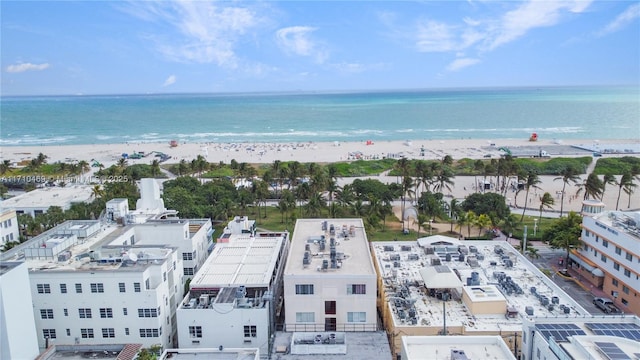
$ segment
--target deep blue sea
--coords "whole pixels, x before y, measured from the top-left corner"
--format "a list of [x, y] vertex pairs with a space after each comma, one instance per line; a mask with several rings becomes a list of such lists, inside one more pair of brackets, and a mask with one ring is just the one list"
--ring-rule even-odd
[[515, 138], [527, 139], [535, 131], [541, 139], [640, 139], [640, 88], [636, 86], [613, 87], [575, 87], [430, 90], [323, 93], [207, 94], [76, 96], [1, 97], [0, 146], [35, 145], [181, 141], [185, 142], [281, 142], [446, 139], [474, 138], [478, 139]]

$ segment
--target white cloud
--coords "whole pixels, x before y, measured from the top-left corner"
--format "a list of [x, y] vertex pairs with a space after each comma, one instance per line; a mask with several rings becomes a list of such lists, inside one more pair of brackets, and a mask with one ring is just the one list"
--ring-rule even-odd
[[165, 81], [163, 84], [164, 87], [170, 86], [176, 82], [177, 78], [175, 75], [170, 75]]
[[434, 21], [427, 21], [419, 24], [418, 23], [416, 37], [416, 48], [421, 52], [444, 52], [453, 51], [457, 49], [453, 27], [443, 23]]
[[623, 28], [631, 23], [636, 19], [640, 18], [640, 4], [636, 3], [637, 4], [630, 5], [624, 12], [620, 14], [611, 22], [598, 32], [598, 36], [603, 36], [617, 31]]
[[449, 64], [446, 69], [449, 71], [454, 72], [464, 68], [470, 66], [474, 65], [480, 62], [480, 59], [474, 58], [458, 58]]
[[287, 53], [302, 56], [314, 57], [318, 63], [323, 63], [328, 56], [327, 51], [316, 41], [310, 36], [317, 28], [306, 26], [293, 26], [280, 29], [276, 32], [276, 40], [281, 49]]
[[133, 1], [120, 10], [138, 18], [156, 24], [160, 30], [168, 26], [170, 30], [165, 32], [159, 31], [145, 37], [155, 43], [158, 51], [171, 60], [179, 62], [214, 63], [222, 67], [231, 68], [237, 67], [238, 59], [235, 50], [237, 42], [251, 30], [258, 27], [263, 21], [254, 10], [248, 7], [241, 7], [234, 2], [230, 5], [201, 1], [161, 2], [146, 2]]
[[495, 27], [487, 40], [489, 50], [491, 50], [515, 40], [521, 37], [534, 28], [545, 27], [549, 27], [559, 23], [565, 10], [574, 13], [579, 13], [585, 11], [592, 1], [588, 0], [543, 1], [539, 1], [531, 0], [515, 9], [504, 14]]
[[20, 73], [28, 71], [41, 71], [46, 69], [50, 67], [50, 64], [46, 63], [39, 64], [25, 63], [20, 63], [16, 64], [7, 66], [6, 71], [10, 73]]

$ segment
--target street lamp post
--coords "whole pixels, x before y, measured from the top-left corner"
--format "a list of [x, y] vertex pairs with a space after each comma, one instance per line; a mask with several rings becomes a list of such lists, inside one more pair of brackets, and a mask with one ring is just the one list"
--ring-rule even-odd
[[430, 219], [429, 222], [429, 234], [431, 237], [432, 233], [432, 221], [434, 220]]
[[533, 234], [535, 237], [537, 229], [537, 225], [538, 219], [535, 219], [534, 217], [534, 230]]

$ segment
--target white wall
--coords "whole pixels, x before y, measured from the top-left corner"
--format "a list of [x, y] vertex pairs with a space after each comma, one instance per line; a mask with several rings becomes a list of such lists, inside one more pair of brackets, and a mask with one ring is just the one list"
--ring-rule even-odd
[[[268, 354], [269, 328], [269, 316], [268, 307], [247, 309], [233, 308], [233, 304], [214, 304], [215, 308], [203, 309], [178, 309], [178, 342], [180, 348], [217, 348], [221, 345], [227, 348], [259, 348], [261, 354]], [[244, 325], [256, 325], [256, 337], [244, 338]], [[202, 338], [190, 338], [189, 326], [202, 326]]]
[[8, 242], [18, 242], [20, 233], [19, 234], [19, 229], [16, 212], [12, 210], [2, 212], [0, 215], [0, 246], [1, 246]]
[[[56, 344], [90, 344], [141, 343], [145, 348], [159, 343], [164, 347], [171, 347], [175, 328], [174, 318], [176, 299], [181, 298], [183, 290], [175, 271], [171, 271], [173, 257], [168, 260], [157, 265], [151, 265], [140, 271], [129, 269], [110, 271], [35, 271], [30, 273], [31, 292], [33, 299], [33, 314], [38, 334], [42, 334], [42, 329], [56, 329], [56, 338], [49, 341]], [[139, 309], [160, 309], [159, 317], [141, 318], [137, 315]], [[147, 329], [162, 329], [162, 335], [155, 337], [140, 337], [140, 328]], [[103, 283], [105, 293], [92, 293], [90, 283]], [[38, 294], [37, 284], [50, 284], [51, 294]], [[90, 308], [93, 316], [89, 319], [79, 317], [79, 308]], [[40, 309], [53, 309], [54, 319], [42, 319]], [[81, 338], [81, 328], [92, 328], [94, 333], [94, 338]], [[113, 328], [115, 333], [114, 338], [102, 338], [102, 328]], [[100, 308], [111, 308], [113, 318], [100, 318]], [[76, 293], [75, 283], [82, 283], [82, 293]], [[135, 292], [133, 285], [140, 282], [141, 292]], [[45, 339], [40, 336], [38, 341], [40, 348], [44, 347]], [[60, 283], [66, 284], [67, 293], [61, 293]], [[125, 293], [120, 292], [119, 287], [120, 282], [125, 283]], [[145, 288], [145, 279], [150, 281], [150, 290]], [[163, 274], [167, 272], [167, 280], [163, 281]], [[68, 316], [63, 315], [66, 308]], [[168, 285], [173, 282], [173, 289]], [[125, 334], [128, 327], [129, 335]], [[71, 332], [67, 335], [67, 328]], [[127, 314], [123, 313], [126, 307]]]
[[[33, 359], [39, 354], [37, 339], [38, 335], [36, 332], [34, 321], [30, 288], [28, 278], [27, 266], [23, 263], [0, 275], [0, 359]], [[14, 263], [5, 263], [5, 265], [13, 266]]]
[[[284, 275], [285, 321], [288, 331], [324, 331], [325, 318], [336, 317], [337, 331], [375, 331], [377, 322], [376, 301], [376, 275], [354, 275], [347, 273], [342, 273], [338, 270], [334, 272], [313, 272], [308, 274]], [[314, 295], [296, 295], [295, 284], [314, 284]], [[314, 323], [296, 323], [296, 316], [297, 312], [315, 312]], [[366, 312], [366, 321], [350, 323], [347, 317], [348, 312]], [[366, 284], [366, 294], [348, 294], [347, 287], [352, 284]], [[336, 301], [336, 315], [325, 315], [325, 301]], [[311, 325], [307, 329], [304, 325]]]

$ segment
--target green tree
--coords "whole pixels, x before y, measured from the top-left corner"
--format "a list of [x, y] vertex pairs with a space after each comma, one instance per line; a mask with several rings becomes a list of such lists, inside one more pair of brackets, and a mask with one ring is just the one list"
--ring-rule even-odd
[[0, 175], [3, 175], [11, 169], [11, 164], [10, 160], [3, 160], [0, 164]]
[[475, 224], [476, 222], [477, 216], [475, 212], [471, 210], [470, 210], [466, 212], [466, 223], [468, 230], [468, 237], [472, 236], [471, 235], [471, 226]]
[[606, 188], [606, 185], [618, 185], [617, 180], [615, 176], [611, 174], [605, 174], [603, 177], [603, 186], [601, 196], [601, 200], [603, 200]]
[[550, 246], [555, 249], [562, 249], [566, 250], [566, 256], [565, 263], [568, 263], [570, 249], [581, 246], [581, 240], [580, 240], [582, 217], [571, 210], [566, 217], [562, 217], [554, 220], [550, 227], [545, 232], [543, 236], [543, 240], [549, 243]]
[[561, 199], [560, 218], [563, 214], [563, 210], [565, 191], [566, 185], [571, 182], [571, 183], [576, 184], [579, 182], [580, 178], [578, 175], [578, 170], [571, 166], [565, 166], [560, 172], [560, 176], [554, 178], [554, 181], [558, 180], [562, 180], [563, 184]]
[[[625, 172], [622, 176], [618, 184], [619, 188], [619, 190], [616, 203], [616, 210], [620, 209], [619, 208], [619, 202], [621, 193], [624, 188], [626, 193], [628, 188], [629, 189], [630, 189], [635, 186], [631, 172]], [[630, 191], [629, 194], [631, 193]]]
[[542, 217], [542, 213], [545, 208], [549, 209], [553, 209], [552, 208], [555, 202], [552, 196], [549, 192], [545, 192], [544, 194], [539, 197], [540, 204], [539, 208], [540, 212], [539, 219], [543, 218]]
[[467, 211], [471, 210], [477, 214], [486, 214], [490, 216], [494, 215], [497, 219], [501, 220], [507, 218], [510, 214], [510, 210], [503, 195], [495, 193], [488, 192], [490, 193], [475, 193], [468, 195], [461, 205], [463, 211]]
[[597, 199], [602, 197], [603, 190], [605, 185], [604, 185], [603, 181], [600, 180], [596, 174], [592, 172], [583, 183], [578, 190], [577, 195], [582, 191], [584, 192], [583, 200], [587, 200], [592, 198]]
[[160, 166], [160, 162], [156, 159], [154, 159], [151, 164], [150, 167], [152, 177], [154, 177], [154, 178], [160, 175], [161, 171]]
[[538, 184], [542, 183], [541, 182], [538, 176], [535, 172], [531, 171], [530, 170], [526, 176], [526, 179], [524, 185], [526, 191], [525, 196], [525, 204], [523, 207], [523, 212], [520, 221], [522, 222], [524, 218], [526, 209], [527, 208], [528, 198], [529, 192], [531, 188], [534, 188], [539, 189]]
[[489, 227], [491, 224], [491, 220], [487, 214], [480, 214], [480, 215], [476, 217], [474, 224], [478, 227], [478, 236], [482, 236], [482, 231]]

